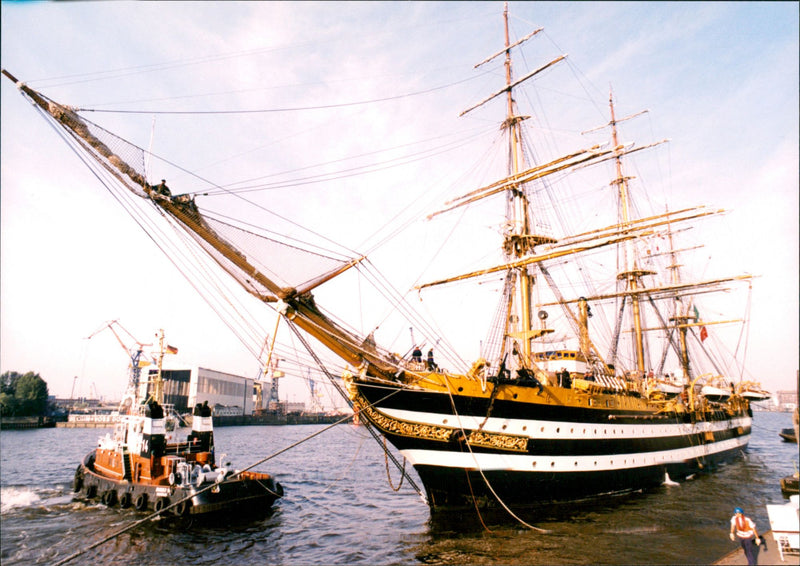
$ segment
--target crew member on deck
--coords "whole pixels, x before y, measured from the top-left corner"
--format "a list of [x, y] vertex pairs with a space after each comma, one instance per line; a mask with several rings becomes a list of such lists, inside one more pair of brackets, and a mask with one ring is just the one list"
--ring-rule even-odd
[[422, 353], [421, 349], [417, 346], [415, 346], [412, 355], [411, 361], [414, 362], [418, 363], [422, 363]]
[[429, 371], [433, 371], [437, 369], [438, 367], [434, 360], [433, 348], [432, 350], [432, 348], [428, 351], [427, 356], [427, 366]]
[[564, 388], [571, 388], [571, 377], [569, 371], [562, 367], [561, 371], [559, 374], [559, 385]]
[[742, 508], [736, 507], [734, 511], [735, 515], [731, 518], [730, 525], [730, 537], [733, 542], [738, 537], [747, 559], [748, 565], [753, 565], [757, 564], [757, 552], [756, 547], [760, 546], [761, 542], [754, 522], [743, 514]]

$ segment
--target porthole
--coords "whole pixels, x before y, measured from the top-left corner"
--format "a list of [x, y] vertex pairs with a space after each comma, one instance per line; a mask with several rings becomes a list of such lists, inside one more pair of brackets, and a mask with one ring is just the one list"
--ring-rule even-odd
[[507, 425], [505, 424], [503, 425], [502, 426], [502, 430], [505, 430], [507, 427]]
[[462, 392], [463, 391], [463, 387], [459, 386], [461, 387], [458, 387], [458, 392]]
[[537, 463], [536, 461], [533, 461], [533, 464], [532, 464], [534, 468], [536, 467]]
[[545, 428], [546, 427], [541, 427], [540, 431], [543, 432], [544, 432]]
[[551, 463], [551, 467], [554, 467], [555, 463], [554, 461], [552, 462]]
[[556, 433], [559, 433], [560, 432], [560, 428], [559, 426], [556, 430]]
[[523, 426], [522, 429], [524, 431], [526, 431], [527, 430], [527, 426]]
[[443, 422], [443, 424], [447, 424], [448, 423], [448, 419], [444, 419]]

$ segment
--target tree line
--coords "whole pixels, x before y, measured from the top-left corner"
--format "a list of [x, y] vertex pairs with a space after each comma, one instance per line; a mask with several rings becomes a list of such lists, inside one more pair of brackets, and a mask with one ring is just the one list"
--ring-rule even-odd
[[0, 375], [0, 416], [42, 416], [47, 414], [49, 392], [47, 383], [42, 379], [38, 373], [30, 372], [23, 374], [13, 371], [8, 371]]

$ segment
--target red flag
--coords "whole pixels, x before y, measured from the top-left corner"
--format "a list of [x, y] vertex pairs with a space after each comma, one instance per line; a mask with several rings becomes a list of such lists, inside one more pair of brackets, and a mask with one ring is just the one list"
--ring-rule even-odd
[[170, 345], [167, 345], [166, 348], [166, 353], [173, 354], [177, 354], [178, 352], [178, 348]]
[[700, 334], [701, 344], [708, 336], [707, 328], [703, 325], [700, 330]]

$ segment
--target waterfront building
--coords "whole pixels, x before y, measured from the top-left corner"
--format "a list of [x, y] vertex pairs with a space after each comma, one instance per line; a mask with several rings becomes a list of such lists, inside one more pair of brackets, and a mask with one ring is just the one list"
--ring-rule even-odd
[[782, 391], [777, 391], [775, 395], [776, 402], [780, 411], [791, 411], [798, 407], [798, 390], [784, 390]]
[[[191, 368], [175, 369], [162, 369], [162, 375], [164, 391], [164, 403], [173, 404], [178, 413], [190, 412], [195, 405], [207, 402], [214, 410], [214, 415], [236, 416], [253, 414], [254, 407], [254, 379], [196, 366]], [[157, 369], [150, 369], [142, 386], [149, 390]]]

